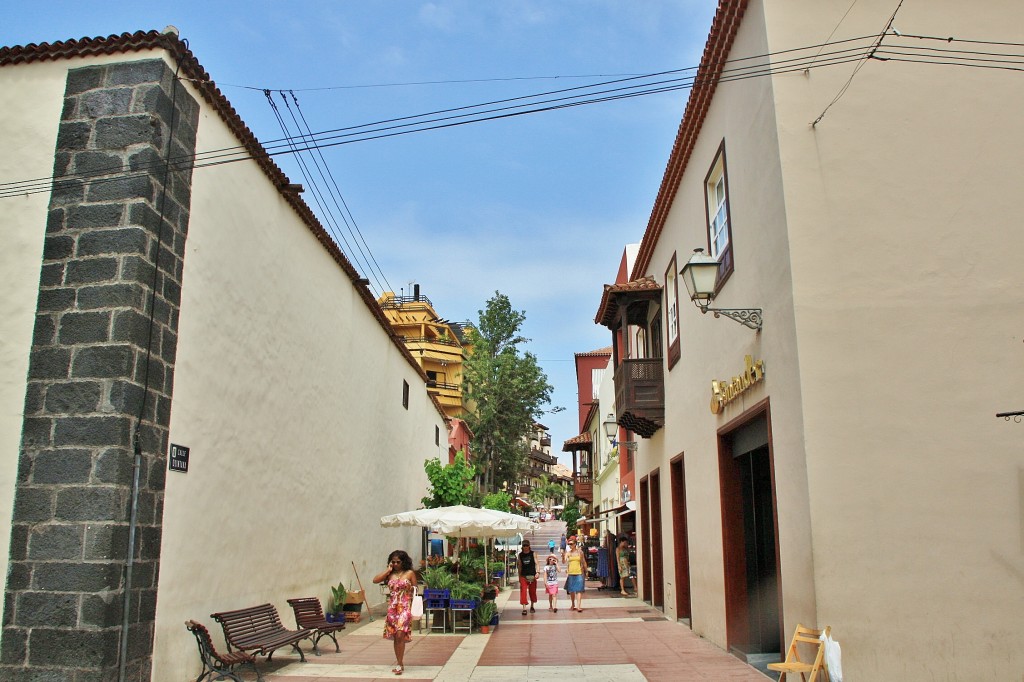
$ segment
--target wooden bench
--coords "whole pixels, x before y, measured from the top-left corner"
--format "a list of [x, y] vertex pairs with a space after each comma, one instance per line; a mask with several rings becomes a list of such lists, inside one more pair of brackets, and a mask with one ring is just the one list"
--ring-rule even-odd
[[266, 655], [269, 663], [275, 650], [287, 646], [292, 646], [299, 654], [301, 661], [305, 662], [304, 654], [297, 643], [311, 636], [311, 631], [307, 629], [289, 630], [284, 627], [274, 606], [268, 603], [257, 606], [211, 614], [211, 617], [221, 624], [229, 652], [233, 649], [258, 655]]
[[221, 680], [229, 678], [238, 682], [244, 682], [232, 669], [236, 666], [249, 664], [256, 673], [258, 680], [263, 680], [260, 671], [256, 669], [253, 656], [244, 652], [219, 653], [213, 644], [209, 631], [205, 626], [195, 621], [190, 620], [185, 622], [186, 628], [195, 636], [197, 643], [203, 668], [201, 673], [195, 682], [201, 682], [205, 679], [210, 681]]
[[330, 622], [326, 620], [319, 598], [311, 597], [306, 598], [296, 598], [287, 600], [293, 610], [297, 626], [311, 631], [310, 637], [313, 643], [314, 653], [319, 657], [318, 642], [322, 637], [328, 637], [335, 643], [337, 652], [341, 651], [335, 632], [345, 628], [345, 622]]

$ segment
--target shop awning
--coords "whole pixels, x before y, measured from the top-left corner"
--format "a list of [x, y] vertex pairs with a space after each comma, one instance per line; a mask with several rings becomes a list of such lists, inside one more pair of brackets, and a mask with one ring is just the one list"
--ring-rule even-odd
[[617, 507], [599, 512], [593, 516], [588, 518], [578, 520], [577, 523], [596, 523], [610, 521], [615, 519], [625, 514], [634, 512], [636, 508], [636, 502], [631, 500]]

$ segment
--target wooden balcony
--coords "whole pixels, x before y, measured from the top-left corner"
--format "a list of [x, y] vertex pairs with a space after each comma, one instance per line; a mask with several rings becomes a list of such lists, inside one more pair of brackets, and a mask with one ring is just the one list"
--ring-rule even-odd
[[593, 503], [593, 482], [590, 478], [582, 479], [578, 475], [574, 482], [574, 493], [577, 499], [590, 503]]
[[663, 360], [660, 358], [624, 360], [615, 370], [614, 380], [615, 386], [616, 415], [618, 424], [645, 438], [649, 438], [664, 425], [664, 391]]

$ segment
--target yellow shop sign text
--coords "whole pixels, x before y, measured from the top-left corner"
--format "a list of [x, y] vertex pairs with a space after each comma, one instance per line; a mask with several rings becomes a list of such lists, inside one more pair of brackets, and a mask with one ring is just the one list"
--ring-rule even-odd
[[719, 414], [725, 405], [737, 398], [756, 384], [762, 381], [764, 377], [764, 361], [760, 360], [754, 363], [751, 355], [746, 355], [745, 360], [745, 370], [741, 375], [732, 377], [732, 379], [727, 381], [712, 380], [712, 394], [710, 407], [712, 414]]

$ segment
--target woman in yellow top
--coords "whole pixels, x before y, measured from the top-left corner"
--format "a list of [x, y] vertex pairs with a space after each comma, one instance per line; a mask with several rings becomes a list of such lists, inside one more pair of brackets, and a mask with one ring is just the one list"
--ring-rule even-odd
[[582, 599], [585, 586], [584, 577], [588, 569], [585, 555], [581, 547], [579, 547], [575, 536], [568, 539], [568, 551], [566, 556], [568, 577], [566, 583], [566, 590], [570, 598], [570, 608], [575, 611], [582, 612]]

